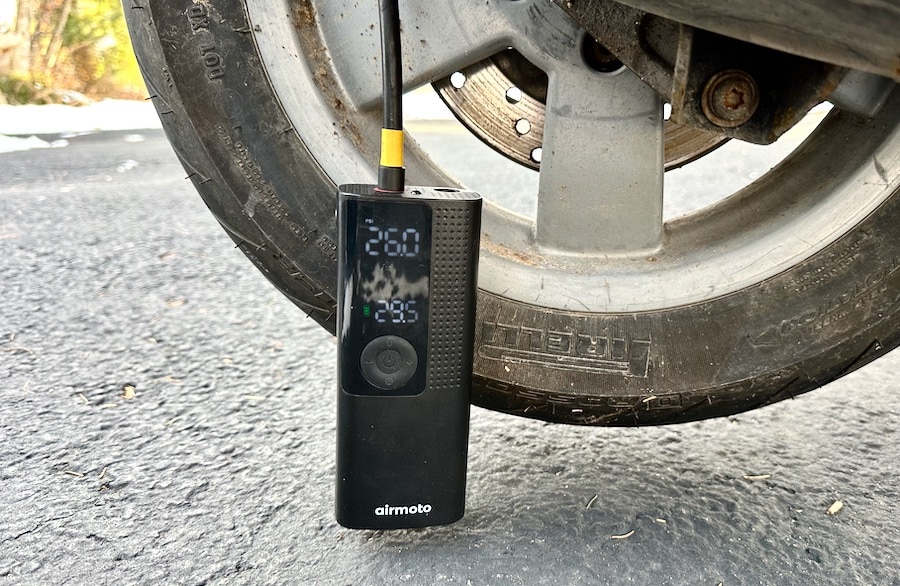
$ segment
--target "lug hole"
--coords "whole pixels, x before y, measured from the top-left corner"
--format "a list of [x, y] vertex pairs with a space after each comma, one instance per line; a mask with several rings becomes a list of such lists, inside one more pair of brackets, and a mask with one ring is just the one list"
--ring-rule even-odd
[[542, 154], [542, 147], [537, 147], [531, 151], [530, 156], [533, 162], [539, 163], [541, 162]]
[[515, 126], [515, 131], [520, 135], [525, 135], [529, 133], [531, 129], [531, 125], [529, 121], [523, 118], [516, 121]]
[[450, 82], [453, 87], [457, 89], [461, 89], [465, 84], [467, 79], [464, 73], [460, 72], [454, 72], [450, 77]]
[[514, 86], [506, 90], [505, 96], [508, 103], [513, 104], [518, 104], [522, 100], [523, 94], [521, 89]]

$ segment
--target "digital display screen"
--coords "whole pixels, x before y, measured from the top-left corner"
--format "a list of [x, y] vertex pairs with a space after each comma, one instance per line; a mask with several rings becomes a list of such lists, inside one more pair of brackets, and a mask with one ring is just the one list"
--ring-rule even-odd
[[[344, 304], [344, 323], [350, 323], [350, 331], [344, 333], [344, 338], [351, 346], [349, 355], [358, 355], [368, 343], [379, 336], [391, 335], [403, 337], [415, 348], [418, 358], [418, 371], [400, 392], [420, 392], [423, 388], [428, 338], [429, 290], [431, 255], [431, 208], [424, 202], [379, 201], [375, 202], [360, 199], [346, 201], [347, 236], [345, 278], [352, 297]], [[358, 389], [367, 385], [354, 373], [345, 371], [344, 375], [356, 380], [352, 386]]]

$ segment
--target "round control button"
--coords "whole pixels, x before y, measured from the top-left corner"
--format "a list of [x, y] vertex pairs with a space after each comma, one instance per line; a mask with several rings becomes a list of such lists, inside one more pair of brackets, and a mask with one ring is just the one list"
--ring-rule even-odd
[[374, 339], [365, 346], [360, 357], [360, 368], [365, 379], [374, 386], [384, 390], [395, 390], [405, 385], [416, 372], [418, 361], [417, 354], [413, 346], [404, 338], [392, 335], [385, 335]]
[[385, 350], [376, 356], [376, 365], [379, 370], [387, 374], [391, 374], [397, 372], [402, 366], [402, 362], [401, 355], [395, 350]]

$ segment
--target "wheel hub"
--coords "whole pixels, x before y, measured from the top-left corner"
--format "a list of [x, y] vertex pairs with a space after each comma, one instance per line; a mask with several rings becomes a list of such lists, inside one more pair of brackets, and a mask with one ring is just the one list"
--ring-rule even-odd
[[[531, 63], [514, 49], [508, 49], [434, 82], [433, 87], [457, 119], [482, 141], [499, 153], [528, 168], [539, 170], [544, 129], [548, 77], [542, 70]], [[717, 134], [666, 121], [665, 128], [665, 170], [671, 170], [693, 161], [725, 143], [728, 139]]]

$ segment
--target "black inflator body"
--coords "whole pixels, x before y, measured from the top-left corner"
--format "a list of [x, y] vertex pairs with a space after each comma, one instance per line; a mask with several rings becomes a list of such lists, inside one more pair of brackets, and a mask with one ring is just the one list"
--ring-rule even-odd
[[338, 303], [338, 379], [336, 520], [343, 526], [362, 529], [410, 528], [451, 523], [463, 517], [480, 225], [481, 199], [477, 193], [448, 188], [408, 187], [401, 193], [378, 192], [373, 185], [341, 185], [338, 190], [339, 264]]

